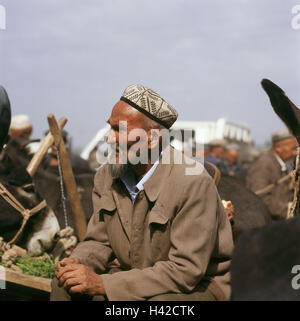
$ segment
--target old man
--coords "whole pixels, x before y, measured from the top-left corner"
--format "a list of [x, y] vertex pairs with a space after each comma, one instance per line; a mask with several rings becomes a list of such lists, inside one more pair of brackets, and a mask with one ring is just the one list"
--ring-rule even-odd
[[221, 167], [220, 166], [224, 157], [226, 148], [228, 144], [228, 142], [224, 139], [215, 139], [211, 141], [208, 144], [209, 151], [207, 156], [205, 157], [205, 161], [208, 162], [209, 162], [217, 166], [217, 167]]
[[[296, 156], [297, 143], [295, 138], [290, 133], [287, 129], [283, 129], [276, 132], [272, 135], [272, 148], [264, 154], [251, 166], [247, 180], [247, 186], [254, 192], [261, 196], [261, 197], [268, 207], [272, 215], [272, 220], [278, 220], [287, 218], [288, 212], [288, 204], [293, 200], [293, 191], [291, 187], [291, 177], [288, 176], [289, 173], [287, 163]], [[265, 189], [270, 185], [272, 189]], [[281, 180], [285, 177], [285, 180]]]
[[[99, 169], [95, 177], [93, 197], [94, 212], [88, 226], [86, 237], [75, 249], [71, 257], [64, 260], [57, 264], [56, 277], [53, 281], [51, 300], [93, 299], [98, 300], [226, 300], [230, 297], [230, 277], [229, 273], [230, 259], [233, 246], [231, 227], [213, 181], [200, 164], [202, 170], [194, 172], [187, 170], [200, 165], [193, 160], [188, 159], [169, 145], [163, 143], [166, 134], [177, 118], [177, 113], [168, 103], [152, 90], [140, 85], [133, 85], [128, 87], [114, 107], [108, 122], [112, 128], [106, 142], [116, 149], [107, 163]], [[112, 269], [112, 261], [119, 265]], [[177, 161], [183, 158], [183, 162]]]
[[12, 118], [10, 127], [9, 131], [9, 135], [13, 137], [21, 137], [29, 140], [33, 129], [31, 121], [28, 115], [25, 115], [21, 114], [19, 115], [14, 115]]

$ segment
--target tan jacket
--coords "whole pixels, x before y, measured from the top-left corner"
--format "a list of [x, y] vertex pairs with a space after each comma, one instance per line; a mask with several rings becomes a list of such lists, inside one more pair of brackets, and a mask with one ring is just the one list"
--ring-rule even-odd
[[[230, 298], [230, 277], [229, 273], [230, 261], [233, 245], [231, 226], [217, 192], [214, 182], [205, 170], [199, 175], [186, 175], [185, 169], [190, 165], [177, 165], [171, 159], [171, 164], [162, 164], [162, 159], [153, 174], [144, 185], [144, 190], [139, 192], [133, 205], [125, 186], [120, 180], [113, 181], [108, 173], [108, 166], [104, 165], [96, 174], [93, 197], [94, 213], [89, 223], [87, 234], [84, 241], [77, 246], [72, 255], [79, 258], [81, 262], [93, 268], [95, 272], [100, 274], [106, 272], [108, 262], [117, 257], [123, 271], [112, 274], [101, 274], [108, 300], [145, 300], [150, 297], [167, 293], [187, 293], [192, 291], [200, 282], [209, 283], [209, 288], [218, 300], [225, 300]], [[170, 148], [171, 153], [178, 156], [180, 152]], [[193, 167], [196, 161], [192, 161]]]
[[[258, 191], [262, 189], [270, 184], [276, 183], [280, 178], [284, 177], [288, 173], [281, 170], [281, 166], [272, 151], [268, 151], [261, 156], [251, 167], [247, 179], [247, 187], [251, 189], [254, 192]], [[265, 194], [260, 196], [265, 203], [268, 207], [271, 213], [274, 220], [282, 219], [286, 218], [288, 209], [288, 204], [293, 198], [293, 190], [290, 189], [291, 179], [290, 179], [276, 186], [269, 192]]]

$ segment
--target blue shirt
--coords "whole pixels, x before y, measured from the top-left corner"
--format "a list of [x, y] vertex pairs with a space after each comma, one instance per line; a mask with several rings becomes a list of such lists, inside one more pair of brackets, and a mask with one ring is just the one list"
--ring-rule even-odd
[[136, 195], [137, 195], [139, 191], [144, 190], [144, 188], [143, 184], [145, 184], [147, 180], [151, 177], [159, 163], [160, 160], [163, 152], [161, 152], [160, 156], [148, 171], [138, 183], [137, 184], [136, 179], [134, 173], [132, 169], [128, 169], [122, 177], [120, 178], [126, 187], [129, 193], [133, 203], [134, 203]]
[[247, 175], [247, 169], [243, 167], [243, 165], [239, 163], [236, 163], [230, 166], [226, 160], [223, 160], [218, 166], [221, 172], [225, 174], [229, 175], [230, 172], [233, 172], [236, 177], [243, 179], [245, 179]]
[[221, 160], [209, 154], [205, 159], [206, 162], [209, 162], [217, 166], [218, 166], [218, 165], [221, 161]]

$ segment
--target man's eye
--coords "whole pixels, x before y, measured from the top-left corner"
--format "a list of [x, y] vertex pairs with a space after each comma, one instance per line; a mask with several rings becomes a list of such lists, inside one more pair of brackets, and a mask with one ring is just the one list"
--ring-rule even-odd
[[111, 129], [112, 130], [115, 132], [118, 132], [119, 131], [119, 127], [117, 126], [112, 126]]

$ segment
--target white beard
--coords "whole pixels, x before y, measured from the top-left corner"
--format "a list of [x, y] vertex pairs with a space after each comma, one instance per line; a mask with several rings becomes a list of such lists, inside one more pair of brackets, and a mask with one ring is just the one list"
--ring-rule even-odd
[[127, 170], [128, 168], [128, 164], [109, 164], [109, 165], [108, 169], [109, 173], [113, 179], [119, 178], [123, 176]]

